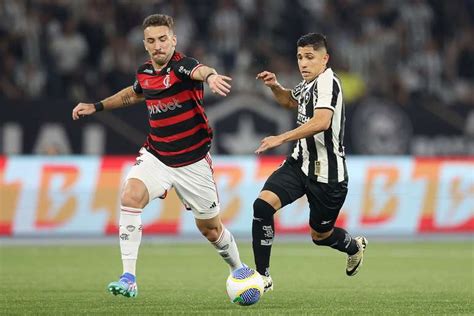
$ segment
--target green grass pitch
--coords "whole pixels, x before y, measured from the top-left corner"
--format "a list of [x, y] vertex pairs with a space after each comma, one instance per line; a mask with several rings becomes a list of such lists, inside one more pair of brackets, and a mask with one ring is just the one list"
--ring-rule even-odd
[[[141, 247], [138, 268], [139, 296], [135, 299], [113, 296], [106, 291], [106, 285], [121, 275], [121, 262], [119, 254], [118, 240], [116, 245], [26, 246], [0, 246], [0, 314], [60, 315], [64, 314], [113, 315], [174, 314], [237, 315], [345, 315], [349, 314], [368, 315], [423, 315], [444, 314], [455, 315], [474, 315], [474, 250], [472, 242], [375, 242], [370, 239], [363, 266], [356, 277], [345, 276], [345, 255], [334, 250], [315, 246], [310, 243], [284, 243], [277, 240], [273, 248], [272, 269], [275, 291], [265, 294], [258, 304], [248, 307], [242, 307], [230, 303], [225, 293], [225, 281], [228, 274], [227, 267], [211, 246], [203, 238], [202, 243], [184, 244], [166, 244], [145, 242]], [[253, 267], [252, 253], [249, 242], [239, 242], [242, 260]]]

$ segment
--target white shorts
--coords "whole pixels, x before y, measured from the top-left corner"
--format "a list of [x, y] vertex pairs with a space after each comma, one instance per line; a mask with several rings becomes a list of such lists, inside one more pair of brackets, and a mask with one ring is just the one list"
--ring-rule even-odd
[[150, 201], [159, 197], [165, 196], [170, 189], [174, 187], [179, 197], [187, 209], [192, 210], [195, 218], [200, 219], [208, 219], [214, 217], [219, 214], [220, 206], [218, 198], [217, 189], [213, 176], [212, 164], [209, 153], [205, 158], [186, 166], [174, 168], [166, 165], [144, 148], [141, 148], [140, 155], [136, 158], [137, 162], [130, 170], [126, 179], [135, 178], [141, 180], [145, 185], [148, 191]]

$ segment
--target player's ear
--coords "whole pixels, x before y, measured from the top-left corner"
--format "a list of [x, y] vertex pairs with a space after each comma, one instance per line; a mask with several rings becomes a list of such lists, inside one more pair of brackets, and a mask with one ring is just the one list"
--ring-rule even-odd
[[177, 38], [175, 34], [174, 33], [172, 39], [173, 47], [176, 47], [177, 45]]

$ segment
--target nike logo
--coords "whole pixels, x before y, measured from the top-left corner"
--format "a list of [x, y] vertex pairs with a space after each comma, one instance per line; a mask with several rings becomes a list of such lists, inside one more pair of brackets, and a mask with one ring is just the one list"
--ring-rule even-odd
[[264, 219], [260, 218], [253, 217], [253, 220], [261, 222], [261, 221]]
[[332, 220], [327, 220], [329, 221], [322, 221], [321, 224], [323, 225], [328, 224], [332, 222]]

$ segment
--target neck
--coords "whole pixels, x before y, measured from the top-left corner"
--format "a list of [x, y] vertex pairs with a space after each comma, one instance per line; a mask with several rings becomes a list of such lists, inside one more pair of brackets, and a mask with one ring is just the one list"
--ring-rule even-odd
[[309, 82], [310, 82], [316, 79], [320, 74], [324, 73], [327, 68], [327, 66], [325, 66], [315, 77], [309, 80], [306, 81]]
[[326, 66], [321, 70], [322, 71], [318, 73], [316, 77], [317, 77], [324, 72], [327, 68], [327, 66]]

